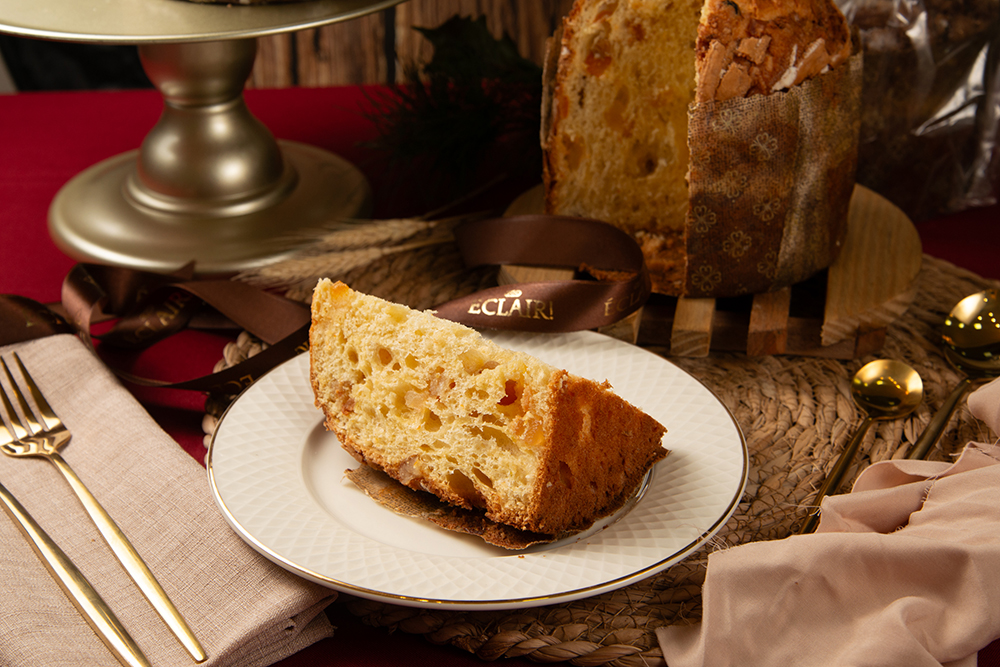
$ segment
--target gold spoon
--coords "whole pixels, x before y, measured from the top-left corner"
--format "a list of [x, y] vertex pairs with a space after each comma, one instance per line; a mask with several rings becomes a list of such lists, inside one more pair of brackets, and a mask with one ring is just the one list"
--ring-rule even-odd
[[957, 303], [945, 321], [942, 335], [945, 355], [954, 368], [966, 374], [948, 396], [914, 444], [907, 458], [912, 459], [924, 459], [937, 441], [963, 398], [972, 388], [1000, 375], [1000, 299], [996, 290], [987, 290], [968, 296]]
[[851, 387], [852, 396], [856, 404], [866, 412], [866, 418], [849, 440], [834, 466], [820, 488], [813, 502], [813, 508], [798, 534], [811, 533], [816, 527], [819, 517], [819, 507], [823, 498], [836, 493], [867, 431], [875, 421], [895, 419], [905, 416], [915, 409], [923, 398], [923, 385], [920, 376], [913, 368], [903, 362], [892, 360], [876, 360], [865, 365], [854, 376]]

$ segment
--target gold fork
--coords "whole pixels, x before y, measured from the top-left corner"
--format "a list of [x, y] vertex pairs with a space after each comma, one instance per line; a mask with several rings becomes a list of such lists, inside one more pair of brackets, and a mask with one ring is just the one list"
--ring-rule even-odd
[[0, 360], [16, 399], [24, 416], [27, 426], [21, 421], [0, 384], [0, 397], [14, 433], [0, 441], [0, 450], [12, 457], [43, 457], [52, 462], [67, 480], [100, 532], [127, 572], [151, 604], [196, 662], [202, 662], [208, 658], [199, 641], [133, 546], [118, 526], [59, 453], [59, 449], [70, 440], [71, 434], [48, 403], [16, 353], [13, 357], [38, 410], [39, 420], [33, 412], [4, 360]]

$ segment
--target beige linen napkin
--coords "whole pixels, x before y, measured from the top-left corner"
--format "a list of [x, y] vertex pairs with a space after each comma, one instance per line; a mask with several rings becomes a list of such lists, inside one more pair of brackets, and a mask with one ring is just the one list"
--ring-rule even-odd
[[[210, 657], [204, 665], [249, 667], [269, 665], [333, 633], [322, 609], [335, 597], [334, 592], [289, 574], [252, 550], [231, 530], [213, 501], [204, 469], [163, 432], [103, 364], [73, 336], [61, 335], [0, 349], [5, 358], [15, 350], [73, 435], [62, 455], [125, 532], [198, 637]], [[14, 459], [0, 454], [0, 479], [82, 571], [131, 633], [154, 667], [195, 664], [120, 566], [55, 466], [43, 459]], [[58, 587], [8, 515], [0, 511], [0, 663], [3, 667], [118, 666], [117, 662]]]
[[[879, 462], [860, 475], [851, 493], [824, 499], [818, 532], [776, 541], [747, 544], [710, 554], [703, 592], [703, 618], [701, 624], [660, 628], [656, 634], [669, 667], [744, 665], [765, 666], [976, 665], [976, 653], [1000, 635], [1000, 464], [1000, 445], [969, 443], [955, 464], [907, 460]], [[971, 394], [968, 407], [996, 432], [1000, 432], [1000, 380]]]

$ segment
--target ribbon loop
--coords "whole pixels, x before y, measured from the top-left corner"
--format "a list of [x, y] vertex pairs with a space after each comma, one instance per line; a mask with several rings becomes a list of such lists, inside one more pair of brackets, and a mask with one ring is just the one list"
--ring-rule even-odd
[[434, 309], [439, 316], [479, 328], [508, 329], [538, 332], [564, 332], [591, 329], [611, 324], [636, 311], [650, 295], [650, 281], [641, 250], [632, 237], [609, 224], [594, 220], [563, 216], [525, 215], [508, 218], [469, 221], [456, 228], [455, 235], [464, 262], [469, 266], [492, 264], [526, 264], [581, 269], [602, 280], [576, 280], [528, 283], [492, 288], [450, 301]]
[[583, 265], [606, 271], [629, 271], [637, 273], [646, 272], [641, 249], [631, 236], [610, 224], [591, 219], [551, 215], [521, 215], [512, 217], [468, 221], [456, 227], [454, 234], [463, 259], [469, 267], [491, 264], [523, 264], [576, 269]]

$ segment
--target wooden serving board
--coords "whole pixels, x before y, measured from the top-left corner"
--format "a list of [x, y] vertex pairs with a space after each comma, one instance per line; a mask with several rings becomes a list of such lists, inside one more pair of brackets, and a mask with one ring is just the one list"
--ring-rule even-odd
[[[918, 233], [907, 216], [887, 200], [863, 186], [856, 185], [850, 205], [847, 237], [838, 259], [829, 268], [806, 281], [774, 292], [729, 299], [687, 299], [654, 294], [636, 315], [601, 331], [636, 344], [667, 347], [669, 354], [677, 356], [707, 356], [711, 350], [743, 351], [752, 356], [786, 354], [852, 359], [876, 352], [883, 346], [887, 326], [904, 313], [911, 304], [922, 259], [922, 249]], [[571, 279], [573, 271], [536, 267], [504, 266], [500, 275], [500, 283]], [[543, 211], [543, 193], [540, 185], [519, 197], [507, 210], [507, 216]]]

